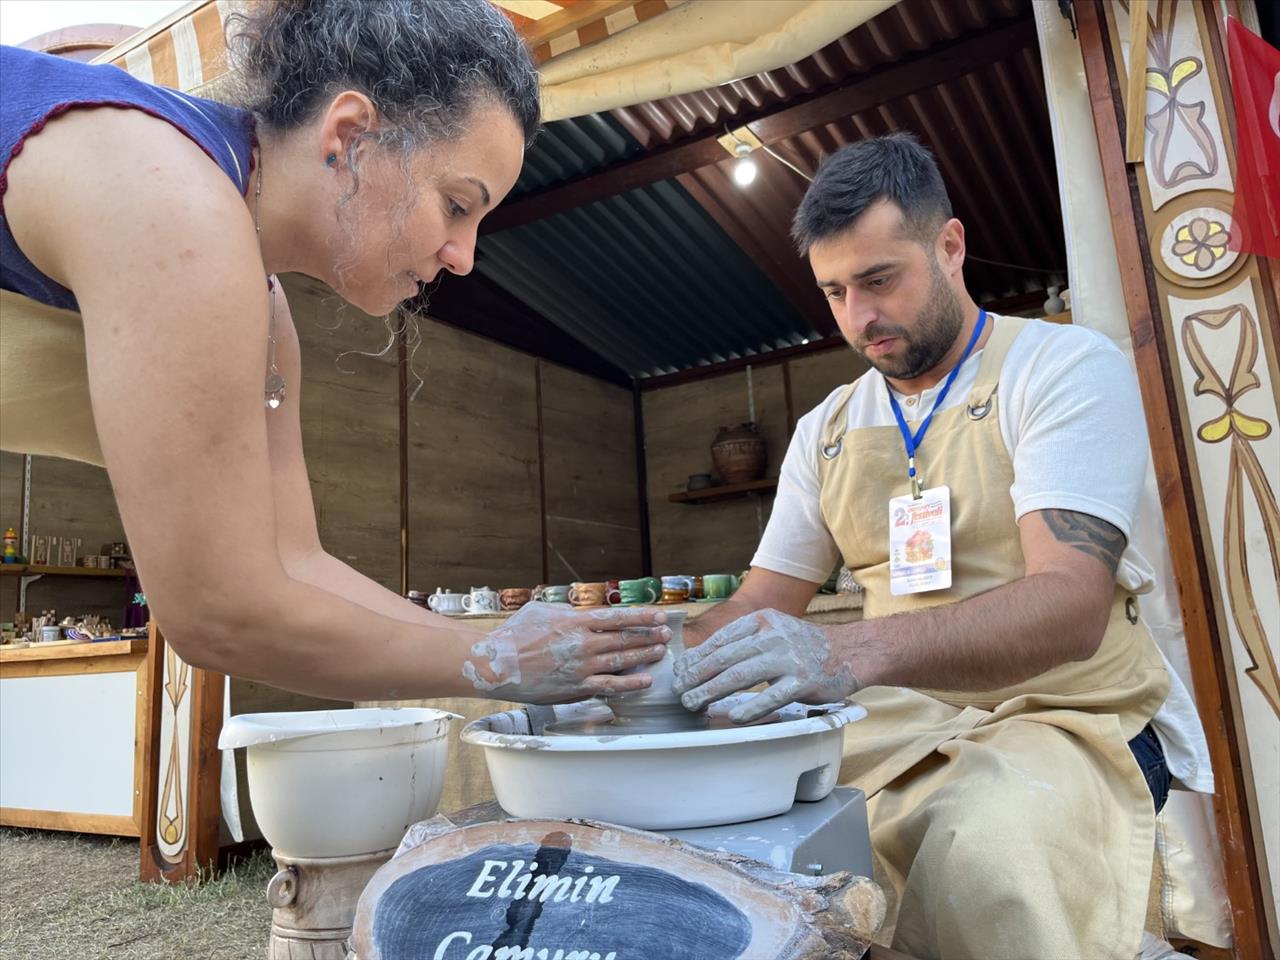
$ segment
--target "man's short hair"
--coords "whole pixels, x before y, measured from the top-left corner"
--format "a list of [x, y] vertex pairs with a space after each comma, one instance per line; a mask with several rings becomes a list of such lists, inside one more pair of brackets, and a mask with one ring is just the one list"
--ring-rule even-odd
[[880, 200], [887, 200], [897, 205], [903, 212], [906, 229], [919, 241], [928, 242], [952, 215], [951, 205], [934, 157], [911, 133], [895, 133], [886, 136], [862, 140], [842, 147], [823, 161], [794, 216], [791, 233], [801, 256], [806, 256], [813, 245], [848, 230], [866, 210]]

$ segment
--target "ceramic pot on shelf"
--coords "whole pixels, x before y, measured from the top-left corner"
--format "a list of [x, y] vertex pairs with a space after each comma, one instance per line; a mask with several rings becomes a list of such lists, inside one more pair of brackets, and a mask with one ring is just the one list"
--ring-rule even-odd
[[763, 479], [767, 464], [766, 442], [758, 433], [756, 424], [750, 422], [731, 427], [721, 427], [711, 447], [712, 459], [716, 470], [727, 484], [743, 483]]

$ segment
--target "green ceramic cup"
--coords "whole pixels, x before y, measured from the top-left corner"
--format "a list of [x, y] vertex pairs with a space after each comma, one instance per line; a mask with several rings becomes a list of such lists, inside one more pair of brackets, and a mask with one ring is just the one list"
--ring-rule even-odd
[[655, 578], [642, 578], [631, 580], [622, 580], [619, 584], [619, 589], [621, 596], [621, 604], [649, 604], [657, 602], [661, 595], [660, 585], [655, 585]]
[[534, 598], [550, 603], [569, 603], [570, 586], [566, 585], [552, 585], [544, 588], [541, 596]]
[[738, 578], [731, 574], [709, 574], [703, 576], [703, 590], [705, 599], [726, 599], [738, 588], [739, 584]]

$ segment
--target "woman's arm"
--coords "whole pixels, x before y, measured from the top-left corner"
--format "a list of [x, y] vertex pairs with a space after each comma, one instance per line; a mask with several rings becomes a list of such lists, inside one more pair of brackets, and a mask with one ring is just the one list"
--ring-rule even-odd
[[421, 608], [327, 553], [320, 540], [308, 471], [305, 463], [300, 416], [301, 405], [302, 367], [299, 340], [285, 294], [277, 281], [275, 288], [276, 361], [286, 382], [287, 399], [279, 409], [267, 413], [267, 434], [277, 526], [277, 550], [290, 577], [351, 600], [370, 610], [403, 621], [453, 630], [455, 622]]
[[410, 623], [380, 613], [291, 576], [280, 558], [263, 383], [265, 377], [268, 295], [251, 212], [226, 176], [192, 142], [167, 124], [135, 111], [99, 109], [71, 112], [48, 125], [10, 165], [5, 215], [21, 248], [41, 270], [74, 290], [82, 309], [95, 422], [118, 504], [152, 608], [177, 652], [194, 665], [323, 696], [362, 699], [483, 694], [487, 688], [518, 696], [552, 640], [568, 644], [556, 683], [538, 685], [539, 697], [567, 699], [601, 689], [634, 689], [648, 682], [598, 676], [624, 654], [635, 663], [656, 660], [652, 636], [632, 628], [658, 623], [655, 617], [558, 624], [544, 635], [515, 637], [485, 647], [471, 630]]

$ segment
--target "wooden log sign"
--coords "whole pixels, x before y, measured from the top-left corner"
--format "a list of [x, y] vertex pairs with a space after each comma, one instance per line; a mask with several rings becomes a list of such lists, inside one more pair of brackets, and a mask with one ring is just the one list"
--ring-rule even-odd
[[586, 821], [516, 820], [459, 826], [440, 816], [415, 827], [398, 854], [375, 874], [360, 899], [350, 944], [357, 960], [819, 960], [854, 960], [863, 956], [884, 914], [883, 896], [872, 881], [843, 874], [813, 878], [781, 873], [743, 857], [709, 852], [660, 835]]

